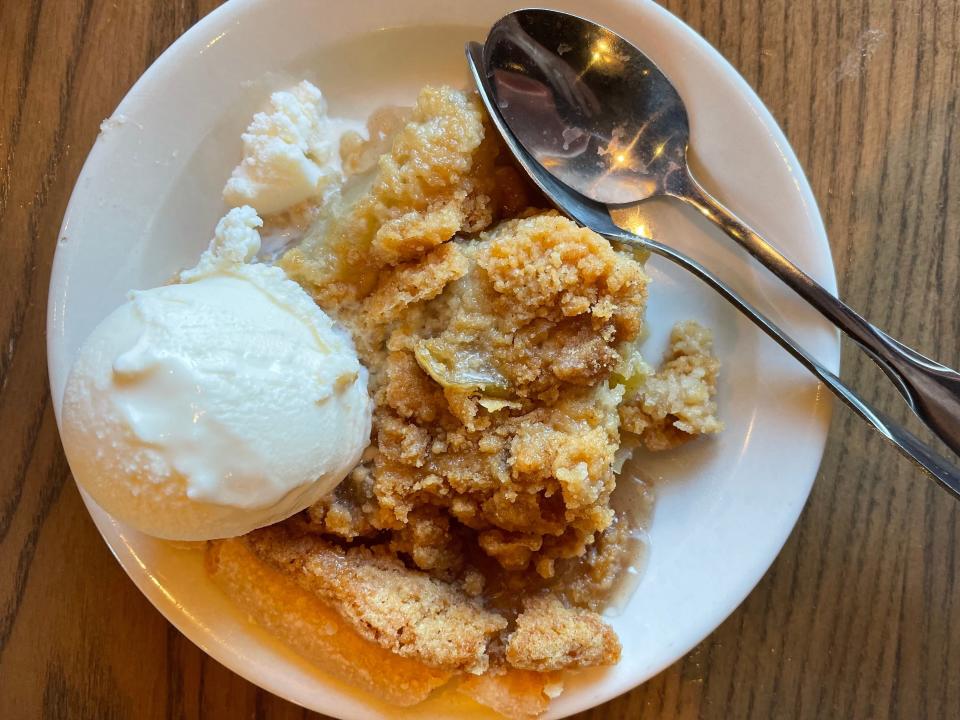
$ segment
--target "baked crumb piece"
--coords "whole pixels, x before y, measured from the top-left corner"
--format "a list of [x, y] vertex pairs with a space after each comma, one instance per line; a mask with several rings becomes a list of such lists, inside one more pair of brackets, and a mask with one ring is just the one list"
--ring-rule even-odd
[[482, 676], [468, 678], [459, 684], [458, 691], [479, 703], [494, 710], [510, 720], [531, 720], [540, 716], [547, 710], [550, 700], [556, 697], [562, 692], [563, 686], [558, 675], [520, 670], [490, 671]]
[[410, 657], [403, 657], [364, 638], [343, 621], [334, 604], [326, 602], [313, 593], [301, 587], [290, 577], [261, 560], [252, 550], [247, 537], [208, 543], [206, 557], [207, 569], [215, 584], [259, 624], [319, 667], [398, 706], [411, 706], [423, 701], [435, 689], [445, 684], [453, 676], [450, 671], [430, 667]]
[[615, 664], [620, 658], [621, 646], [613, 630], [593, 611], [567, 607], [554, 595], [528, 597], [524, 602], [524, 611], [517, 617], [516, 630], [507, 638], [506, 661], [515, 668], [543, 672], [565, 669]]
[[[409, 557], [416, 567], [428, 571], [435, 577], [449, 580], [457, 577], [464, 568], [464, 547], [460, 537], [452, 532], [450, 517], [438, 507], [433, 505], [425, 505], [412, 511], [403, 526], [392, 532], [389, 548], [392, 552]], [[480, 592], [471, 592], [465, 579], [464, 591], [472, 597], [478, 596]]]
[[[603, 532], [598, 533], [594, 542], [587, 547], [583, 555], [573, 559], [558, 561], [554, 577], [545, 585], [549, 590], [562, 598], [567, 605], [602, 612], [623, 582], [633, 563], [638, 560], [644, 549], [642, 540], [634, 534], [637, 528], [633, 523], [637, 520], [631, 513], [621, 511]], [[621, 489], [631, 492], [635, 492], [635, 486]]]
[[625, 398], [620, 410], [622, 428], [639, 436], [650, 450], [665, 450], [683, 443], [698, 435], [717, 433], [723, 429], [723, 424], [717, 417], [717, 407], [714, 399], [720, 363], [712, 354], [712, 332], [695, 322], [687, 321], [676, 325], [671, 333], [670, 348], [659, 370], [643, 379], [636, 390]]
[[299, 519], [307, 530], [327, 534], [343, 540], [352, 541], [358, 538], [373, 538], [380, 532], [370, 523], [369, 514], [375, 503], [372, 474], [368, 465], [362, 464], [354, 469], [348, 477], [337, 486], [333, 493], [314, 504]]
[[477, 260], [486, 273], [496, 294], [494, 306], [510, 313], [510, 327], [520, 327], [535, 318], [546, 318], [556, 321], [569, 317], [586, 316], [595, 332], [609, 323], [624, 340], [635, 339], [640, 329], [648, 279], [642, 269], [630, 256], [613, 250], [607, 241], [587, 228], [582, 228], [554, 211], [532, 217], [504, 222], [488, 235], [489, 244]]
[[376, 553], [365, 546], [342, 550], [313, 535], [297, 536], [284, 526], [272, 526], [247, 535], [250, 547], [260, 559], [294, 578], [299, 586], [321, 599], [331, 603], [340, 615], [363, 637], [403, 657], [409, 657], [435, 668], [481, 673], [488, 667], [487, 643], [492, 636], [507, 626], [506, 619], [487, 610], [453, 586], [409, 570], [393, 556]]
[[432, 250], [418, 262], [402, 264], [383, 272], [378, 279], [377, 287], [365, 301], [363, 309], [363, 322], [375, 325], [381, 325], [396, 319], [403, 310], [415, 303], [432, 299], [441, 293], [449, 283], [464, 276], [470, 267], [456, 243], [446, 243]]
[[374, 169], [382, 155], [389, 152], [394, 138], [410, 117], [410, 109], [396, 106], [387, 106], [374, 111], [367, 121], [367, 139], [355, 131], [347, 131], [342, 137], [340, 143], [341, 164], [346, 175], [351, 176], [361, 175]]
[[370, 188], [355, 203], [345, 197], [329, 219], [318, 223], [308, 234], [301, 246], [286, 253], [279, 263], [290, 277], [310, 291], [324, 309], [354, 303], [371, 291], [380, 268], [416, 258], [425, 251], [450, 239], [458, 231], [473, 232], [491, 224], [496, 205], [494, 158], [498, 145], [485, 139], [485, 115], [478, 99], [450, 88], [428, 88], [422, 90], [408, 122], [394, 134], [391, 151], [380, 156]]
[[[555, 401], [566, 385], [593, 386], [607, 378], [620, 360], [618, 345], [637, 338], [645, 305], [647, 278], [640, 266], [625, 254], [616, 251], [601, 237], [552, 212], [503, 223], [462, 248], [472, 265], [470, 273], [422, 311], [421, 330], [397, 333], [390, 344], [399, 348], [406, 337], [422, 368], [447, 390], [533, 400], [547, 405]], [[476, 410], [468, 405], [451, 405], [451, 409], [468, 427]]]

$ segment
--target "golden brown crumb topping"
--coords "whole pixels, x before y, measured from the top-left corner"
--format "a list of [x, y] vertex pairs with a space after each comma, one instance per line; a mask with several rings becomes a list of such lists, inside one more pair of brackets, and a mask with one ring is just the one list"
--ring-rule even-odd
[[481, 676], [467, 678], [460, 683], [457, 689], [461, 693], [513, 720], [530, 720], [539, 716], [548, 709], [550, 699], [557, 696], [562, 690], [564, 684], [553, 674], [513, 669], [505, 672], [489, 672]]
[[376, 281], [377, 271], [382, 267], [418, 257], [423, 252], [450, 239], [456, 232], [480, 230], [492, 221], [495, 191], [493, 161], [497, 145], [484, 141], [484, 115], [478, 100], [448, 88], [426, 88], [421, 92], [409, 121], [394, 135], [391, 152], [380, 155], [370, 189], [353, 203], [349, 197], [305, 239], [303, 245], [287, 253], [280, 262], [289, 275], [313, 292], [322, 304], [345, 305], [366, 295]]
[[633, 390], [629, 392], [620, 410], [623, 429], [639, 436], [650, 450], [665, 450], [680, 444], [697, 435], [717, 433], [724, 427], [716, 416], [715, 396], [719, 362], [712, 354], [712, 333], [693, 321], [678, 324], [672, 331], [669, 349], [662, 365], [656, 373], [643, 373]]
[[[472, 695], [489, 699], [500, 686], [530, 686], [521, 715], [545, 708], [548, 671], [616, 662], [621, 648], [613, 632], [597, 613], [632, 547], [629, 523], [611, 509], [615, 459], [623, 431], [636, 433], [649, 448], [659, 449], [721, 428], [713, 401], [718, 365], [711, 353], [709, 332], [693, 323], [677, 326], [665, 364], [656, 373], [639, 358], [635, 345], [641, 335], [648, 279], [636, 259], [556, 213], [530, 209], [537, 195], [503, 154], [477, 99], [455, 90], [427, 88], [401, 127], [393, 114], [371, 121], [371, 141], [350, 137], [343, 167], [371, 172], [356, 179], [298, 249], [288, 252], [280, 263], [330, 314], [351, 331], [369, 375], [375, 405], [372, 444], [363, 461], [332, 495], [282, 527], [258, 531], [248, 538], [258, 556], [331, 605], [360, 635], [393, 652], [444, 670], [478, 672], [495, 667], [499, 680], [464, 686]], [[372, 162], [374, 150], [395, 129], [391, 149]]]
[[[522, 570], [532, 563], [542, 576], [552, 575], [554, 559], [578, 556], [613, 519], [607, 502], [615, 484], [611, 467], [619, 442], [617, 409], [623, 392], [605, 382], [621, 358], [616, 346], [634, 339], [640, 328], [647, 279], [636, 263], [593, 234], [556, 215], [546, 214], [501, 224], [493, 231], [463, 245], [459, 253], [469, 264], [469, 270], [435, 299], [411, 308], [386, 334], [387, 353], [366, 358], [373, 372], [377, 450], [371, 468], [377, 511], [370, 523], [379, 529], [401, 529], [417, 507], [440, 507], [464, 529], [475, 531], [475, 546], [510, 570]], [[436, 538], [442, 545], [452, 541], [438, 533]]]
[[432, 250], [418, 262], [405, 263], [381, 272], [375, 290], [364, 301], [362, 313], [365, 322], [374, 326], [386, 324], [398, 318], [403, 311], [412, 304], [432, 299], [441, 293], [447, 284], [464, 276], [470, 268], [466, 259], [456, 243], [446, 243]]
[[514, 668], [546, 672], [562, 669], [612, 664], [619, 661], [621, 646], [612, 629], [591, 611], [564, 606], [559, 599], [551, 595], [530, 597], [524, 603], [524, 612], [518, 617], [515, 630], [507, 640], [506, 659]]
[[293, 577], [300, 586], [322, 599], [335, 603], [337, 610], [360, 635], [401, 656], [416, 658], [427, 665], [478, 673], [488, 666], [487, 644], [491, 636], [506, 627], [506, 621], [498, 615], [487, 611], [453, 585], [437, 581], [422, 573], [412, 573], [396, 558], [361, 546], [345, 550], [331, 545], [315, 535], [299, 535], [281, 526], [274, 526], [249, 534], [250, 546], [259, 557]]

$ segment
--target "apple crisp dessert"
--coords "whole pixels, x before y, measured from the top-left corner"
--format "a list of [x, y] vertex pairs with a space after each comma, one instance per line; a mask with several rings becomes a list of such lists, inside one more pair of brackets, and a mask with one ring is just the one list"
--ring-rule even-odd
[[409, 113], [374, 116], [369, 139], [348, 134], [340, 144], [344, 167], [353, 178], [316, 221], [303, 243], [283, 256], [279, 265], [349, 332], [367, 369], [375, 405], [371, 445], [362, 461], [332, 495], [289, 520], [235, 539], [209, 543], [208, 566], [217, 583], [261, 624], [322, 667], [398, 705], [413, 705], [453, 680], [458, 690], [510, 717], [536, 717], [562, 688], [561, 671], [617, 663], [621, 643], [600, 614], [630, 557], [631, 522], [611, 508], [617, 452], [627, 442], [660, 451], [722, 428], [713, 403], [718, 370], [709, 331], [691, 321], [675, 326], [667, 356], [656, 370], [639, 356], [648, 281], [641, 261], [551, 210], [512, 163], [476, 98], [451, 88], [425, 88]]

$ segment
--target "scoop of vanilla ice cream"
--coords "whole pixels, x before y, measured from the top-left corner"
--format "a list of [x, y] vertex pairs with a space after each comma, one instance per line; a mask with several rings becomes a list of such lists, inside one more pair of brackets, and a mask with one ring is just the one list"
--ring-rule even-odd
[[243, 160], [234, 170], [223, 191], [225, 201], [231, 206], [251, 205], [262, 215], [277, 213], [308, 199], [322, 194], [325, 188], [337, 185], [342, 178], [339, 151], [339, 139], [350, 122], [328, 118], [325, 101], [320, 90], [309, 82], [303, 81], [291, 89], [271, 94], [269, 111], [257, 113], [243, 136]]
[[333, 489], [357, 463], [370, 438], [371, 413], [366, 374], [349, 339], [280, 268], [248, 263], [258, 250], [260, 219], [251, 207], [233, 209], [218, 224], [215, 237], [195, 268], [181, 273], [179, 283], [130, 294], [129, 300], [108, 316], [85, 341], [68, 379], [63, 404], [61, 437], [76, 480], [112, 516], [149, 534], [167, 539], [198, 540], [235, 536], [281, 520], [309, 506]]

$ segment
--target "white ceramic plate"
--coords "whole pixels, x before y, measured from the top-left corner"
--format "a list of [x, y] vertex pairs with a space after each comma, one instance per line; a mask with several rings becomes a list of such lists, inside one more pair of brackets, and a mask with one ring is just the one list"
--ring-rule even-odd
[[[219, 191], [240, 153], [240, 133], [268, 92], [305, 76], [326, 92], [333, 113], [358, 118], [384, 103], [411, 104], [420, 85], [443, 82], [468, 86], [462, 43], [483, 37], [491, 22], [518, 5], [506, 0], [469, 3], [451, 0], [353, 0], [349, 2], [234, 0], [206, 17], [168, 49], [134, 86], [95, 143], [74, 190], [62, 228], [51, 281], [48, 327], [50, 379], [58, 412], [67, 373], [79, 345], [94, 325], [123, 300], [127, 289], [159, 285], [176, 270], [194, 263], [224, 211]], [[641, 461], [643, 474], [656, 482], [657, 500], [646, 571], [628, 605], [613, 621], [625, 649], [617, 667], [578, 674], [549, 712], [554, 719], [599, 704], [643, 682], [690, 650], [738, 606], [775, 558], [801, 511], [820, 462], [831, 410], [814, 382], [796, 363], [696, 281], [654, 259], [647, 357], [657, 359], [673, 321], [693, 317], [715, 328], [717, 351], [724, 363], [719, 400], [727, 428], [722, 436]], [[553, 7], [587, 15], [614, 28], [641, 47], [675, 81], [691, 112], [693, 161], [706, 184], [827, 288], [836, 288], [829, 249], [815, 201], [793, 152], [767, 110], [735, 70], [687, 26], [653, 3], [601, 0], [584, 3], [556, 0]], [[90, 513], [114, 554], [140, 589], [177, 628], [223, 664], [266, 689], [309, 708], [345, 719], [396, 716], [387, 706], [320, 673], [249, 622], [206, 580], [197, 549], [158, 542], [120, 525], [87, 499]], [[686, 249], [722, 275], [801, 340], [828, 368], [838, 368], [839, 340], [826, 324], [770, 279], [702, 219], [666, 201], [643, 206], [644, 220], [658, 238]], [[412, 711], [418, 717], [462, 717], [476, 711], [445, 693]]]

